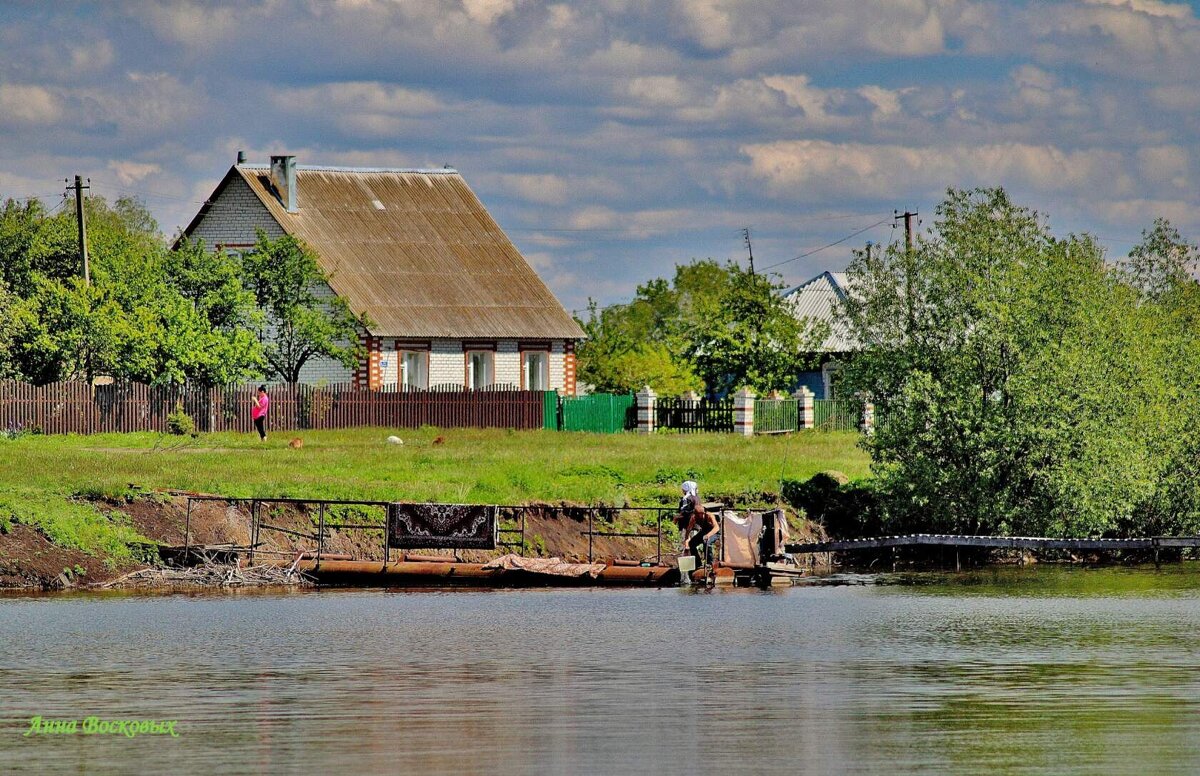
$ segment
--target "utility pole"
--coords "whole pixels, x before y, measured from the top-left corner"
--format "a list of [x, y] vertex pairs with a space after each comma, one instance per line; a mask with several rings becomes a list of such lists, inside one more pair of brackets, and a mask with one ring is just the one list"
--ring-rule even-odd
[[899, 214], [897, 210], [893, 212], [897, 213], [895, 219], [903, 218], [905, 229], [905, 238], [906, 252], [910, 254], [913, 249], [914, 231], [914, 224], [913, 220], [918, 214], [918, 212], [911, 212], [906, 210], [903, 214]]
[[751, 275], [755, 275], [751, 240], [749, 227], [744, 227], [742, 231], [745, 243], [749, 253], [749, 270]]
[[[77, 217], [79, 250], [82, 258], [83, 270], [85, 285], [90, 286], [90, 268], [87, 250], [86, 231], [86, 225], [83, 200], [83, 189], [90, 189], [90, 185], [84, 185], [80, 175], [75, 175], [73, 187], [75, 191]], [[87, 182], [90, 184], [90, 177]]]
[[913, 292], [913, 276], [914, 220], [918, 213], [914, 211], [906, 211], [902, 214], [894, 210], [894, 221], [903, 218], [905, 230], [905, 256], [904, 260], [905, 274], [905, 299], [907, 311], [908, 327], [908, 335], [911, 337], [916, 328]]

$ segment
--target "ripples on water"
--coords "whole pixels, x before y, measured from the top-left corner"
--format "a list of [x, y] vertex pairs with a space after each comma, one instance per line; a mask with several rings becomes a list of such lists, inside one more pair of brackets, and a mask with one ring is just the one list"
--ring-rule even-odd
[[[821, 773], [1188, 773], [1200, 770], [1200, 568], [1180, 566], [1163, 570], [1012, 569], [965, 574], [852, 578], [844, 581], [896, 583], [751, 591], [634, 590], [450, 592], [334, 591], [187, 596], [91, 595], [0, 598], [0, 772], [499, 773], [726, 773], [791, 771]], [[21, 737], [35, 713], [48, 718], [151, 718], [179, 720], [180, 738]]]

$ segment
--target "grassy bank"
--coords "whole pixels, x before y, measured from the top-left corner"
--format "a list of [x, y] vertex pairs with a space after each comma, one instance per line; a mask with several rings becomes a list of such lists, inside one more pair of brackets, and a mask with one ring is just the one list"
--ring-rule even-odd
[[815, 434], [746, 438], [729, 435], [602, 435], [492, 430], [402, 431], [403, 446], [385, 444], [390, 432], [381, 428], [302, 433], [303, 448], [289, 448], [289, 437], [276, 435], [261, 445], [253, 435], [215, 434], [193, 439], [147, 434], [76, 436], [32, 436], [0, 442], [0, 526], [13, 521], [40, 528], [55, 544], [117, 557], [136, 535], [116, 517], [104, 516], [85, 500], [98, 497], [120, 498], [134, 490], [180, 489], [243, 497], [256, 496], [502, 503], [533, 501], [646, 504], [675, 499], [680, 480], [697, 479], [705, 496], [729, 496], [740, 502], [758, 502], [764, 493], [778, 493], [781, 479], [804, 479], [821, 470], [838, 469], [853, 478], [867, 476], [868, 458], [856, 446], [857, 434]]

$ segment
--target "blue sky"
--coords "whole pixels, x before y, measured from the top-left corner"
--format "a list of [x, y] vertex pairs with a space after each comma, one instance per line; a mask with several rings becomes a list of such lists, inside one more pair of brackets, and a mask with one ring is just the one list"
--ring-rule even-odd
[[[928, 216], [948, 186], [1004, 185], [1022, 203], [1048, 214], [1053, 229], [1098, 234], [1113, 259], [1122, 256], [1157, 215], [1168, 217], [1189, 236], [1200, 237], [1200, 213], [1193, 166], [1200, 163], [1200, 22], [1192, 5], [1154, 0], [1065, 0], [1061, 2], [716, 0], [545, 2], [530, 0], [336, 0], [193, 3], [144, 1], [133, 3], [8, 3], [0, 7], [0, 196], [60, 198], [63, 177], [81, 172], [103, 195], [138, 194], [170, 234], [187, 222], [241, 149], [257, 162], [274, 153], [295, 153], [301, 164], [456, 167], [569, 309], [629, 298], [636, 285], [695, 257], [745, 260], [740, 228], [751, 227], [756, 265], [774, 265], [788, 284], [846, 264], [851, 246], [900, 238], [889, 215], [907, 207]], [[840, 245], [789, 261], [867, 227]]]

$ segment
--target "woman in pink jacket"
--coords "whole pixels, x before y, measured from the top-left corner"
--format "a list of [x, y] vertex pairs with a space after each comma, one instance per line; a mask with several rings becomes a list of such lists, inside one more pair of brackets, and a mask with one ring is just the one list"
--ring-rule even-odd
[[265, 441], [267, 436], [265, 428], [270, 402], [265, 385], [260, 385], [257, 392], [257, 399], [253, 402], [252, 419], [255, 427], [260, 437], [260, 441]]

